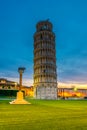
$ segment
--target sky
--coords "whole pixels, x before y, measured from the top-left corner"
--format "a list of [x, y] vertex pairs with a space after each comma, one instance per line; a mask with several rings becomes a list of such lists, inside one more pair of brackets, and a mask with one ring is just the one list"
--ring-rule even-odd
[[33, 51], [34, 50], [33, 45], [34, 43], [33, 36], [36, 30], [36, 25], [38, 21], [50, 19], [48, 20], [53, 23], [53, 32], [55, 33], [56, 37], [56, 49], [57, 67], [58, 83], [62, 85], [75, 85], [75, 84], [87, 86], [87, 0], [43, 0], [45, 1], [37, 0], [0, 0], [0, 78], [6, 78], [6, 79], [15, 81], [19, 82], [18, 66], [19, 67], [25, 67], [26, 69], [23, 75], [23, 84], [28, 86], [33, 85], [33, 56], [34, 58]]

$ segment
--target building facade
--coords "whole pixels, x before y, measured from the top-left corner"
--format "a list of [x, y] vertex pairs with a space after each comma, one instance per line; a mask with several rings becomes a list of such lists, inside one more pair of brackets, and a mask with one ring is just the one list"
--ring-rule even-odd
[[[10, 81], [4, 78], [0, 78], [0, 95], [4, 95], [5, 96], [4, 94], [7, 93], [5, 91], [10, 91], [12, 96], [12, 92], [11, 91], [18, 91], [19, 90], [19, 87], [20, 85], [17, 82], [14, 82], [14, 81]], [[21, 88], [22, 91], [24, 91], [24, 94], [25, 96], [33, 97], [34, 94], [34, 91], [33, 91], [33, 86], [24, 86], [24, 85]], [[2, 93], [3, 89], [5, 93]], [[10, 94], [10, 93], [9, 94]], [[9, 95], [10, 96], [10, 95]]]
[[67, 98], [87, 98], [87, 89], [81, 88], [58, 88], [58, 97], [66, 99]]
[[36, 28], [36, 33], [34, 35], [34, 92], [35, 90], [34, 94], [35, 98], [40, 99], [57, 99], [57, 80], [56, 63], [56, 58], [55, 41], [55, 34], [53, 33], [52, 26], [53, 28], [52, 23], [47, 20], [48, 21], [42, 21], [37, 23]]
[[14, 90], [18, 88], [18, 83], [13, 81], [10, 81], [6, 79], [2, 78], [0, 78], [0, 89], [4, 89], [5, 90], [10, 89], [14, 89]]

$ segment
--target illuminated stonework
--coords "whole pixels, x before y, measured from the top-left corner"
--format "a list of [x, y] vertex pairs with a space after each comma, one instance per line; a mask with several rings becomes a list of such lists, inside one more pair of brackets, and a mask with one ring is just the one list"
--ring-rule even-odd
[[55, 35], [52, 30], [52, 25], [48, 20], [46, 21], [42, 21], [37, 23], [36, 28], [36, 33], [34, 35], [34, 84], [35, 98], [40, 99], [57, 99], [57, 82], [56, 65], [56, 59], [55, 42]]

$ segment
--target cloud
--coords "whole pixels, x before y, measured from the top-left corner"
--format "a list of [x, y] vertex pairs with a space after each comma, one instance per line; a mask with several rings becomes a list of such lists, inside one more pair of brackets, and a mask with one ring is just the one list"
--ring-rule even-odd
[[70, 82], [75, 82], [84, 83], [86, 82], [87, 72], [87, 59], [86, 61], [87, 57], [87, 53], [85, 51], [81, 51], [79, 55], [78, 53], [74, 55], [73, 54], [68, 56], [68, 55], [62, 60], [61, 58], [59, 63], [58, 61], [59, 64], [58, 65], [58, 77], [59, 81]]
[[[23, 83], [21, 83], [25, 86], [29, 86], [28, 87], [33, 85], [33, 80], [28, 78], [23, 78]], [[19, 78], [17, 78], [13, 77], [15, 78], [7, 77], [8, 80], [17, 82], [18, 84], [19, 82]]]

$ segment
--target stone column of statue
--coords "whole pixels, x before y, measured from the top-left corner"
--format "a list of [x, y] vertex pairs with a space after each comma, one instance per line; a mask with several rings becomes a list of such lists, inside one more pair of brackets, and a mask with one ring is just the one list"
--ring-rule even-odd
[[18, 90], [16, 99], [9, 103], [12, 104], [32, 104], [28, 102], [24, 99], [24, 98], [22, 90], [22, 75], [25, 69], [24, 67], [20, 67], [18, 68], [19, 76], [19, 92]]
[[24, 67], [20, 67], [18, 68], [19, 76], [20, 76], [19, 79], [19, 90], [21, 90], [22, 86], [22, 75], [24, 72], [25, 68]]

